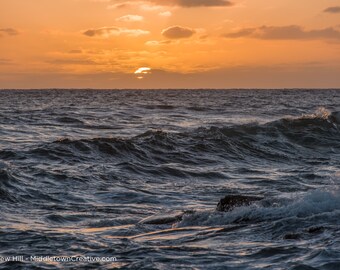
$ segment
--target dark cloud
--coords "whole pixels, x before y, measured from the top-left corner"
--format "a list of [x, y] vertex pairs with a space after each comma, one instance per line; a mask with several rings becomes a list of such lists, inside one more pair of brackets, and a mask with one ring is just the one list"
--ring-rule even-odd
[[0, 37], [2, 33], [3, 34], [10, 36], [14, 36], [19, 34], [19, 33], [16, 29], [10, 28], [4, 28], [0, 29]]
[[91, 37], [98, 36], [102, 36], [114, 33], [117, 33], [119, 36], [119, 28], [113, 27], [104, 27], [106, 28], [89, 29], [83, 32], [84, 35]]
[[167, 38], [170, 39], [175, 39], [188, 38], [194, 35], [195, 34], [195, 30], [188, 28], [180, 26], [172, 26], [168, 28], [167, 28], [162, 31], [162, 35]]
[[246, 37], [259, 39], [276, 40], [296, 40], [303, 39], [301, 40], [314, 39], [340, 39], [340, 31], [337, 30], [331, 27], [322, 29], [310, 30], [305, 30], [300, 26], [294, 25], [289, 26], [264, 26], [256, 28], [245, 28], [235, 32], [225, 34], [224, 37], [231, 38], [237, 38]]
[[[227, 0], [145, 0], [141, 2], [147, 2], [152, 3], [156, 5], [163, 6], [176, 6], [188, 8], [197, 7], [226, 7], [234, 5], [231, 1]], [[112, 7], [119, 8], [123, 8], [128, 7], [134, 4], [134, 2], [132, 1], [124, 1], [126, 2], [119, 3], [112, 6]]]
[[113, 27], [102, 27], [104, 28], [89, 29], [83, 32], [83, 34], [89, 37], [107, 37], [124, 35], [129, 36], [135, 36], [133, 37], [149, 34], [149, 31], [138, 29], [132, 29]]
[[[175, 0], [177, 1], [173, 1], [176, 5], [184, 7], [217, 7], [230, 6], [233, 4], [229, 1], [223, 0]], [[166, 1], [158, 1], [160, 2], [164, 2]], [[172, 1], [168, 1], [166, 2], [171, 2]]]
[[329, 13], [340, 13], [340, 6], [332, 6], [334, 7], [329, 7], [324, 10], [324, 12]]

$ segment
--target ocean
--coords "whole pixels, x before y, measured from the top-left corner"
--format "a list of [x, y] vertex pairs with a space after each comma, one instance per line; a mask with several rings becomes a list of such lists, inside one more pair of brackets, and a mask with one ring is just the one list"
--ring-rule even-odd
[[[0, 96], [0, 269], [249, 269], [340, 270], [340, 98], [340, 90], [297, 90], [38, 90], [1, 90]], [[226, 212], [216, 211], [218, 201], [228, 195], [256, 196], [262, 199], [248, 205], [239, 205]]]

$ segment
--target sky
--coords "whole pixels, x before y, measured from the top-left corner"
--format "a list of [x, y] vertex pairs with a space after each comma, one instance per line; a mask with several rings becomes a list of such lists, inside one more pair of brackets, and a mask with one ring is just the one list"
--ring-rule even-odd
[[137, 88], [143, 89], [148, 88], [340, 88], [340, 0], [181, 0], [0, 0], [0, 88]]

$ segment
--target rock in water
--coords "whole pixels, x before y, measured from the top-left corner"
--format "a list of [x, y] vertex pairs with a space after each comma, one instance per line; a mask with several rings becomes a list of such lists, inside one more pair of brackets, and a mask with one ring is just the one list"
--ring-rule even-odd
[[250, 205], [255, 202], [258, 201], [262, 200], [264, 198], [251, 196], [237, 195], [228, 195], [219, 201], [219, 202], [216, 209], [218, 211], [228, 212], [233, 210], [235, 207], [246, 206]]

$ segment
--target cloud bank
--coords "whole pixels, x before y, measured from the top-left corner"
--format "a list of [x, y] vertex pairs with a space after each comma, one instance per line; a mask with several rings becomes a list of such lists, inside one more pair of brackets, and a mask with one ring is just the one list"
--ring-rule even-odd
[[[15, 76], [15, 80], [10, 78], [2, 80], [1, 88], [90, 88], [121, 89], [127, 88], [134, 89], [164, 89], [175, 88], [179, 89], [196, 88], [220, 88], [224, 89], [231, 88], [267, 88], [271, 89], [280, 88], [337, 88], [340, 84], [340, 66], [311, 65], [307, 63], [301, 65], [275, 66], [233, 67], [195, 73], [187, 74], [178, 73], [155, 69], [141, 80], [136, 79], [136, 74], [119, 73], [105, 72], [69, 75], [69, 73], [25, 73], [9, 74]], [[5, 76], [8, 74], [0, 74]]]
[[340, 31], [336, 30], [337, 29], [331, 27], [322, 29], [306, 30], [300, 26], [294, 25], [289, 26], [263, 26], [256, 28], [243, 28], [238, 31], [230, 33], [225, 34], [224, 37], [229, 38], [241, 38], [243, 37], [260, 39], [267, 40], [297, 40], [320, 39], [340, 39]]

